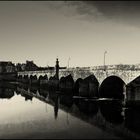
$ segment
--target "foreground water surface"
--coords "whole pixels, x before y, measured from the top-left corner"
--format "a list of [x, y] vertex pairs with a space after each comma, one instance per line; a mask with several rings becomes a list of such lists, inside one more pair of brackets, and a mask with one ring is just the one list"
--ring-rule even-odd
[[58, 94], [53, 91], [48, 91], [45, 89], [40, 89], [36, 87], [28, 89], [10, 84], [5, 84], [0, 87], [0, 134], [0, 138], [33, 138], [67, 138], [65, 139], [74, 138], [83, 138], [81, 139], [89, 138], [93, 139], [123, 138], [140, 138], [140, 119], [139, 121], [140, 113], [139, 108], [124, 108], [121, 103], [117, 101], [104, 100], [95, 100], [75, 99], [69, 95], [64, 95]]

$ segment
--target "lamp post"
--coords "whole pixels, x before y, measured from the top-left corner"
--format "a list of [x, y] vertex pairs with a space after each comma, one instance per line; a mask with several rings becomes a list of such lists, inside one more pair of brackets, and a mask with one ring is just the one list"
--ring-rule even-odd
[[105, 57], [107, 53], [107, 51], [105, 51], [104, 54], [104, 72], [106, 70], [105, 65]]
[[68, 59], [68, 69], [69, 67], [70, 56]]

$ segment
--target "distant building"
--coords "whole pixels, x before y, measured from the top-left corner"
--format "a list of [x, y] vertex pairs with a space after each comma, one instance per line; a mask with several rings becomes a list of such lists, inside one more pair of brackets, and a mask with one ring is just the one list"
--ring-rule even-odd
[[0, 73], [8, 73], [15, 72], [16, 68], [15, 70], [15, 65], [10, 61], [1, 61], [0, 64]]
[[22, 71], [22, 68], [20, 63], [17, 63], [16, 66], [16, 71]]
[[38, 70], [38, 66], [36, 64], [35, 65], [33, 61], [26, 61], [25, 70], [27, 71], [34, 70]]
[[27, 59], [26, 63], [17, 63], [16, 68], [17, 71], [31, 71], [38, 70], [39, 67], [35, 64], [34, 63], [33, 61], [28, 61]]

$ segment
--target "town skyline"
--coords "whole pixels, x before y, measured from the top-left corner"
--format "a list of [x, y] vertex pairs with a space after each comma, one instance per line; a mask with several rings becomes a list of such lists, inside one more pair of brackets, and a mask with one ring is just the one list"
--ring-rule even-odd
[[54, 66], [56, 57], [58, 56], [60, 63], [60, 65], [74, 67], [83, 67], [103, 65], [104, 63], [104, 52], [107, 51], [106, 58], [106, 65], [121, 64], [138, 64], [140, 59], [139, 58], [139, 48], [140, 44], [139, 40], [140, 36], [139, 20], [140, 8], [140, 3], [135, 1], [136, 2], [128, 1], [116, 1], [100, 2], [94, 1], [90, 2], [84, 1], [57, 1], [53, 2], [49, 1], [11, 1], [1, 1], [0, 4], [1, 31], [0, 36], [0, 61], [11, 61], [14, 63], [23, 63], [27, 60], [32, 60], [39, 66]]

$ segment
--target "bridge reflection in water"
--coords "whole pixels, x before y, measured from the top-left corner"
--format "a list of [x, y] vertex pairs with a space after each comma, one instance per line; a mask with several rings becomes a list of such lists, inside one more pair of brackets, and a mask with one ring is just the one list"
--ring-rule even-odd
[[[7, 121], [7, 119], [11, 125], [19, 124], [20, 121], [18, 115], [19, 111], [16, 110], [17, 106], [21, 106], [20, 108], [22, 113], [22, 102], [15, 103], [15, 112], [11, 112], [15, 114], [8, 120], [5, 116], [5, 120], [1, 118], [3, 116], [7, 113], [3, 111], [4, 114], [1, 114], [0, 121], [1, 126], [0, 127], [2, 134], [0, 134], [0, 138], [5, 137], [5, 138], [9, 136], [14, 138], [19, 137], [30, 138], [34, 137], [45, 138], [55, 138], [55, 133], [57, 138], [140, 138], [140, 110], [137, 108], [125, 108], [120, 100], [107, 100], [80, 98], [73, 98], [73, 94], [66, 94], [68, 93], [62, 94], [54, 90], [49, 90], [46, 88], [40, 88], [39, 86], [35, 85], [30, 86], [26, 84], [20, 84], [16, 85], [8, 83], [0, 83], [0, 99], [9, 99], [4, 102], [8, 102], [9, 113], [10, 111], [10, 106], [11, 102], [17, 101], [13, 98], [25, 98], [25, 104], [30, 103], [26, 101], [32, 101], [32, 105], [36, 107], [36, 110], [30, 109], [29, 111], [30, 105], [25, 107], [27, 107], [23, 115], [25, 118], [23, 120], [27, 117], [29, 122], [30, 122], [26, 127], [24, 123], [22, 123], [21, 132], [20, 136], [18, 134], [20, 130], [16, 130], [16, 134], [14, 134], [12, 127], [10, 128], [4, 126], [2, 120]], [[51, 113], [53, 113], [55, 122], [56, 124], [59, 123], [60, 119], [59, 117], [63, 114], [62, 120], [68, 122], [65, 124], [60, 121], [60, 124], [52, 127], [51, 120], [54, 118], [49, 118], [49, 124], [46, 124], [44, 117], [50, 116]], [[54, 111], [50, 113], [48, 108], [46, 108], [46, 115], [42, 116], [41, 117], [42, 113], [36, 105], [36, 103], [39, 107], [39, 104], [45, 105], [53, 108]], [[42, 127], [42, 123], [38, 123], [38, 128], [35, 129], [31, 122], [37, 117], [37, 121], [41, 121], [43, 116], [43, 125]], [[58, 135], [56, 133], [57, 130], [64, 132]], [[13, 124], [13, 116], [18, 117]], [[31, 133], [26, 133], [31, 130]], [[34, 110], [37, 114], [35, 116]], [[31, 118], [29, 117], [34, 114]], [[38, 103], [38, 101], [42, 101]], [[62, 127], [64, 130], [62, 131]], [[68, 127], [66, 126], [71, 125]]]

